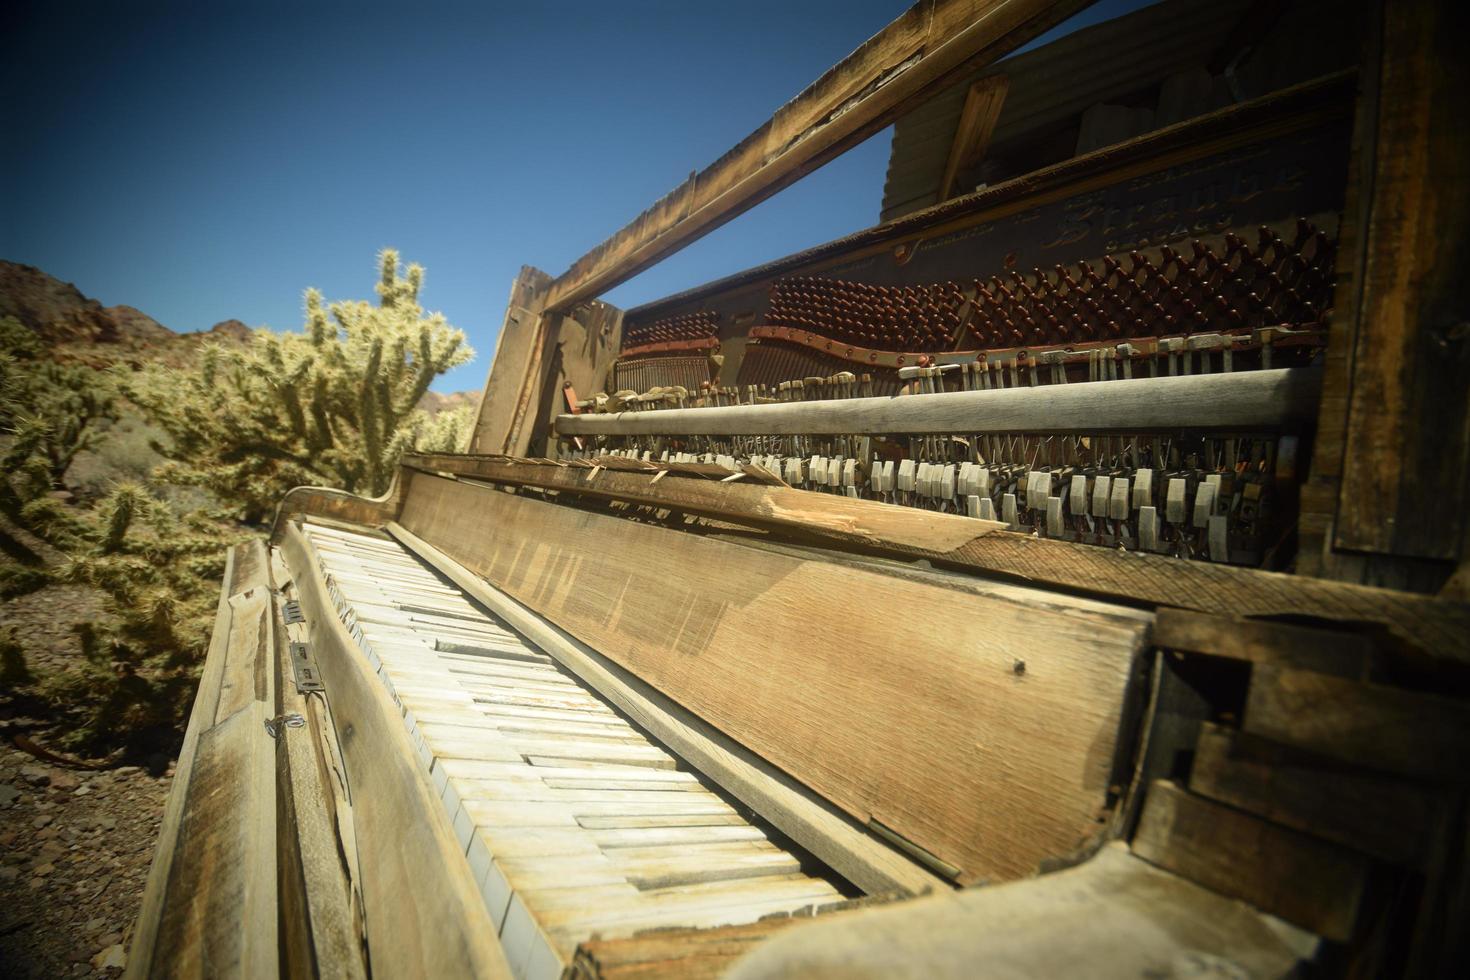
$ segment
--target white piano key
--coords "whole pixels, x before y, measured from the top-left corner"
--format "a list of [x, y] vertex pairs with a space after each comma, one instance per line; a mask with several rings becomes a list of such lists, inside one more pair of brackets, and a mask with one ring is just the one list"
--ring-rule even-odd
[[1109, 516], [1114, 520], [1122, 521], [1127, 520], [1129, 513], [1129, 480], [1125, 477], [1120, 477], [1113, 480], [1112, 490], [1110, 497], [1110, 507]]
[[1108, 517], [1110, 510], [1111, 477], [1100, 475], [1094, 479], [1091, 515], [1100, 518]]

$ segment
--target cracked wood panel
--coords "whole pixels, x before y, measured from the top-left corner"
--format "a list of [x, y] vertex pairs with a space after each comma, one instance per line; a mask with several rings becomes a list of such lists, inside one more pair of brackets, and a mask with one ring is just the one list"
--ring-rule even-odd
[[1137, 621], [962, 592], [826, 562], [809, 561], [519, 497], [454, 481], [420, 476], [402, 514], [402, 525], [860, 819], [879, 823], [956, 868], [961, 882], [1023, 877], [1048, 861], [1092, 847], [1104, 834], [1121, 720], [1145, 626]]

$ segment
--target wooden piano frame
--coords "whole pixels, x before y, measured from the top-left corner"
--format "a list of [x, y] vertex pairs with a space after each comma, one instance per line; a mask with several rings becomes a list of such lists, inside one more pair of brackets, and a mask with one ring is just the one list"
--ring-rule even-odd
[[[1327, 359], [1303, 410], [1312, 420], [1293, 575], [1038, 539], [987, 521], [793, 489], [760, 473], [615, 458], [553, 462], [554, 439], [598, 424], [565, 421], [564, 389], [599, 391], [623, 348], [624, 313], [595, 298], [816, 169], [935, 93], [1086, 7], [1078, 0], [923, 0], [818, 80], [748, 138], [555, 278], [528, 267], [516, 278], [468, 452], [405, 457], [393, 490], [377, 501], [306, 487], [283, 499], [270, 542], [235, 550], [129, 961], [130, 975], [743, 976], [1135, 974], [1206, 967], [1249, 973], [1458, 975], [1470, 964], [1470, 867], [1465, 756], [1470, 747], [1470, 526], [1465, 482], [1470, 478], [1470, 143], [1458, 108], [1470, 65], [1455, 49], [1466, 15], [1448, 1], [1375, 0], [1358, 71], [1158, 132], [920, 212], [637, 311], [683, 313], [771, 281], [934, 239], [1093, 184], [1336, 119], [1351, 133]], [[683, 929], [560, 931], [577, 897], [501, 872], [456, 784], [436, 719], [402, 667], [370, 657], [347, 584], [376, 568], [427, 570], [444, 602], [468, 603], [672, 757], [846, 898], [795, 914]]]

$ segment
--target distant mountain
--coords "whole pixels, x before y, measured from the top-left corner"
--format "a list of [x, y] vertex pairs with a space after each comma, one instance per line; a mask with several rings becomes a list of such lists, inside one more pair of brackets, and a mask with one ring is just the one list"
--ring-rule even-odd
[[[177, 333], [131, 305], [106, 306], [82, 293], [75, 285], [62, 281], [33, 266], [0, 260], [0, 317], [12, 316], [37, 333], [53, 350], [58, 359], [85, 362], [98, 366], [120, 362], [137, 364], [147, 360], [162, 360], [177, 366], [189, 363], [203, 341], [214, 340], [247, 343], [253, 334], [250, 327], [238, 319], [226, 319], [203, 331]], [[430, 414], [478, 403], [479, 392], [466, 391], [447, 394], [428, 391], [418, 405]]]
[[38, 334], [53, 350], [58, 359], [101, 364], [159, 359], [174, 363], [187, 362], [205, 339], [220, 339], [241, 342], [249, 340], [250, 329], [237, 319], [225, 320], [206, 331], [177, 333], [132, 306], [122, 305], [105, 307], [70, 283], [66, 283], [33, 266], [0, 260], [0, 316], [11, 316]]
[[108, 308], [81, 293], [74, 285], [60, 281], [36, 267], [0, 260], [0, 316], [13, 316], [53, 344], [123, 344], [155, 342], [171, 337], [175, 334], [135, 308], [123, 306]]
[[418, 403], [418, 407], [431, 415], [444, 411], [452, 411], [467, 405], [472, 406], [478, 405], [481, 392], [471, 391], [464, 391], [449, 393], [442, 393], [431, 391], [425, 393]]

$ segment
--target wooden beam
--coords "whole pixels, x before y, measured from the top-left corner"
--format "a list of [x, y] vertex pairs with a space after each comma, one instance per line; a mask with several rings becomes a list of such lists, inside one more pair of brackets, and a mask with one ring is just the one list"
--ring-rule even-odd
[[545, 308], [559, 310], [595, 297], [725, 223], [875, 133], [926, 96], [961, 75], [994, 61], [1089, 4], [1090, 0], [921, 0], [775, 113], [773, 117], [711, 165], [697, 173], [610, 238], [578, 260], [550, 286]]
[[[498, 457], [467, 457], [436, 454], [415, 454], [404, 457], [404, 464], [425, 473], [444, 473], [519, 486], [530, 486], [604, 499], [625, 500], [768, 528], [786, 530], [846, 544], [890, 550], [895, 546], [920, 549], [928, 553], [948, 553], [979, 535], [1005, 529], [1002, 523], [796, 489], [710, 479], [673, 478], [652, 482], [660, 467], [617, 458], [607, 459], [608, 468], [594, 475], [588, 466]], [[618, 465], [638, 466], [643, 472], [618, 471]]]
[[1362, 678], [1372, 663], [1373, 645], [1371, 639], [1363, 635], [1340, 630], [1320, 629], [1252, 619], [1241, 616], [1210, 615], [1178, 609], [1158, 609], [1154, 629], [1154, 644], [1163, 648], [1316, 671], [1352, 678]]
[[535, 614], [431, 544], [396, 523], [388, 526], [389, 533], [496, 615], [581, 679], [675, 754], [865, 892], [914, 895], [946, 887], [946, 883], [886, 846], [860, 825], [745, 748], [741, 746], [617, 664]]
[[1470, 61], [1461, 56], [1454, 41], [1470, 29], [1470, 13], [1455, 0], [1390, 0], [1382, 5], [1382, 63], [1376, 67], [1377, 115], [1370, 123], [1371, 173], [1366, 175], [1366, 237], [1361, 244], [1350, 279], [1358, 291], [1349, 307], [1352, 361], [1335, 540], [1338, 549], [1458, 561], [1470, 534], [1464, 503], [1470, 490], [1470, 275], [1470, 240], [1463, 232], [1470, 219], [1470, 138], [1463, 123], [1462, 93], [1470, 88]]
[[278, 548], [271, 553], [271, 584], [274, 590], [277, 699], [280, 715], [300, 715], [306, 723], [300, 727], [280, 726], [276, 736], [276, 757], [282, 830], [278, 838], [281, 917], [281, 960], [287, 977], [325, 975], [351, 980], [367, 977], [367, 966], [347, 854], [356, 852], [356, 841], [350, 838], [350, 820], [338, 823], [338, 815], [346, 810], [345, 788], [336, 777], [341, 769], [333, 763], [341, 749], [329, 753], [323, 746], [332, 736], [326, 701], [297, 689], [290, 650], [292, 638], [306, 639], [305, 623], [286, 624], [281, 605], [295, 598], [297, 592]]
[[531, 370], [526, 380], [526, 409], [518, 415], [504, 442], [504, 452], [522, 455], [532, 452], [546, 453], [554, 418], [566, 410], [562, 386], [569, 383], [576, 391], [589, 394], [611, 386], [611, 369], [621, 345], [623, 310], [601, 301], [588, 301], [565, 315], [548, 314], [542, 318], [543, 339], [540, 360]]
[[632, 936], [613, 939], [592, 938], [579, 944], [573, 963], [566, 975], [569, 980], [608, 980], [636, 977], [640, 980], [686, 980], [691, 977], [711, 979], [722, 976], [741, 957], [778, 932], [811, 922], [807, 916], [768, 916], [755, 923], [702, 929], [659, 929]]
[[983, 159], [1001, 112], [1009, 86], [1009, 78], [1004, 73], [984, 77], [971, 85], [967, 92], [940, 185], [938, 201], [943, 202], [949, 198], [959, 171], [974, 167]]
[[352, 819], [357, 839], [366, 843], [356, 854], [369, 947], [369, 972], [379, 976], [465, 976], [509, 978], [509, 969], [464, 853], [403, 726], [400, 713], [336, 613], [314, 552], [297, 524], [290, 524], [281, 545], [306, 617], [311, 651], [330, 697], [331, 714], [351, 795]]
[[1175, 166], [1189, 166], [1221, 154], [1284, 139], [1336, 124], [1351, 112], [1356, 72], [1348, 69], [1262, 96], [998, 183], [978, 193], [964, 195], [657, 300], [629, 310], [627, 315], [642, 324], [686, 307], [718, 305], [740, 293], [786, 275], [820, 275], [822, 270], [881, 254], [888, 255], [900, 247], [982, 225], [1025, 210], [1110, 187]]
[[862, 823], [887, 829], [959, 871], [960, 882], [1025, 876], [1098, 840], [1107, 832], [1099, 817], [1115, 784], [1120, 731], [1145, 635], [1138, 620], [985, 596], [831, 563], [810, 561], [540, 501], [458, 481], [419, 476], [399, 521], [404, 527], [825, 797]]
[[1190, 791], [1283, 825], [1403, 866], [1425, 868], [1438, 834], [1438, 803], [1423, 785], [1406, 780], [1310, 764], [1273, 745], [1207, 722], [1200, 733], [1189, 778]]
[[524, 405], [529, 397], [527, 388], [534, 384], [537, 373], [534, 369], [545, 344], [542, 311], [545, 291], [552, 280], [548, 274], [529, 266], [523, 266], [513, 283], [479, 407], [476, 422], [467, 447], [472, 452], [505, 452], [518, 416], [524, 414]]
[[1321, 372], [1308, 368], [1180, 376], [919, 395], [559, 416], [555, 427], [560, 435], [799, 435], [905, 433], [1118, 433], [1168, 431], [1187, 428], [1215, 431], [1272, 431], [1309, 427], [1315, 420]]
[[1161, 780], [1150, 786], [1139, 827], [1132, 843], [1134, 853], [1150, 862], [1218, 892], [1241, 899], [1261, 909], [1331, 940], [1346, 941], [1353, 935], [1369, 871], [1368, 859], [1349, 851], [1189, 793], [1173, 783]]
[[959, 568], [1151, 606], [1171, 606], [1224, 615], [1258, 617], [1307, 617], [1332, 621], [1389, 638], [1411, 651], [1460, 663], [1470, 661], [1464, 638], [1470, 634], [1470, 604], [1397, 591], [1141, 553], [1121, 554], [1083, 544], [1050, 540], [1000, 530], [991, 522], [799, 490], [671, 476], [654, 482], [658, 467], [645, 474], [605, 469], [589, 480], [589, 469], [545, 461], [439, 455], [406, 456], [409, 465], [519, 486], [531, 486], [682, 511], [749, 526], [794, 532], [903, 558], [932, 560]]
[[1394, 773], [1464, 782], [1468, 776], [1464, 761], [1470, 754], [1470, 705], [1462, 700], [1382, 685], [1361, 683], [1307, 671], [1259, 664], [1253, 668], [1244, 722], [1246, 732], [1368, 768]]

